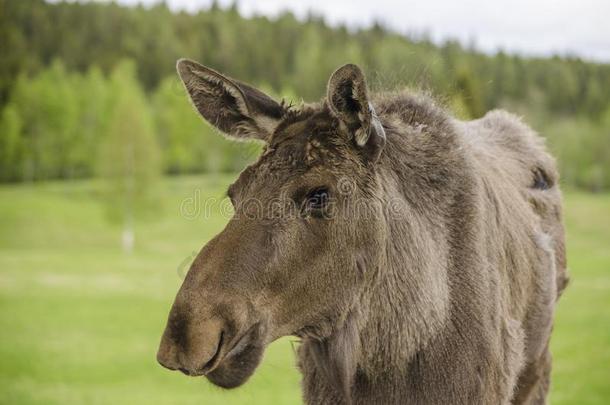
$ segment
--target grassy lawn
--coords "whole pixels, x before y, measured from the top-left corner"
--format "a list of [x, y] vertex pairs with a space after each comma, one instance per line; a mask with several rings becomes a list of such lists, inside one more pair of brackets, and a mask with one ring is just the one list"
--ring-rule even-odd
[[[0, 186], [0, 402], [8, 404], [34, 403], [47, 404], [85, 403], [90, 404], [176, 403], [183, 404], [300, 404], [299, 376], [296, 370], [291, 339], [283, 339], [270, 346], [263, 363], [249, 383], [237, 390], [226, 392], [212, 386], [203, 379], [194, 379], [166, 371], [156, 364], [155, 353], [167, 313], [191, 257], [226, 222], [215, 203], [209, 216], [202, 212], [194, 218], [181, 214], [181, 202], [189, 198], [222, 198], [231, 177], [187, 177], [163, 180], [162, 210], [156, 220], [137, 226], [136, 252], [128, 256], [119, 250], [120, 228], [107, 224], [94, 182]], [[597, 196], [567, 193], [566, 200], [569, 263], [572, 281], [559, 306], [552, 347], [555, 360], [551, 404], [610, 404], [610, 195]]]

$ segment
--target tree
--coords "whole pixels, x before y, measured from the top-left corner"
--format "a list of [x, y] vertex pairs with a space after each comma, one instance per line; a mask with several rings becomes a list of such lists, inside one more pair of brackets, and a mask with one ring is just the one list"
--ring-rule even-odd
[[107, 133], [99, 151], [98, 160], [98, 172], [104, 179], [104, 188], [109, 218], [122, 224], [122, 247], [127, 252], [131, 252], [135, 242], [135, 218], [145, 218], [159, 206], [155, 194], [155, 184], [160, 172], [160, 152], [154, 134], [152, 118], [143, 93], [137, 82], [134, 62], [123, 61], [114, 69], [110, 78], [110, 85], [112, 97], [112, 108], [109, 114]]
[[463, 67], [458, 70], [456, 81], [457, 93], [461, 99], [461, 104], [464, 108], [465, 112], [467, 118], [480, 118], [484, 113], [484, 109], [481, 91], [470, 69]]
[[166, 172], [173, 174], [180, 173], [199, 172], [214, 168], [208, 166], [208, 159], [212, 153], [218, 156], [218, 152], [214, 147], [217, 135], [212, 133], [212, 129], [200, 119], [189, 102], [184, 89], [177, 76], [164, 79], [152, 98], [157, 135], [159, 142], [163, 149], [163, 165]]
[[25, 180], [35, 180], [62, 177], [67, 177], [71, 175], [69, 157], [78, 140], [78, 122], [79, 107], [77, 99], [77, 87], [73, 81], [75, 77], [66, 71], [61, 61], [55, 60], [50, 68], [32, 77], [22, 74], [17, 81], [11, 99], [11, 103], [16, 110], [21, 122], [20, 126], [22, 147], [20, 157], [18, 178]]
[[75, 77], [74, 84], [79, 88], [78, 97], [79, 111], [77, 127], [78, 131], [69, 159], [73, 177], [91, 176], [95, 170], [95, 160], [91, 157], [96, 155], [98, 148], [107, 132], [108, 119], [111, 105], [109, 104], [110, 98], [108, 83], [98, 66], [92, 66], [85, 75]]
[[22, 122], [16, 107], [12, 104], [7, 104], [0, 115], [0, 180], [5, 181], [13, 181], [19, 178], [19, 156], [21, 145], [21, 134]]

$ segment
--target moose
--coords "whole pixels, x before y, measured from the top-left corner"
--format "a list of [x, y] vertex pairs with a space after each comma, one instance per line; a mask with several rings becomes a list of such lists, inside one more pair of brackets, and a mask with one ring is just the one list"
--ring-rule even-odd
[[567, 282], [562, 206], [556, 165], [540, 137], [517, 117], [499, 109], [468, 122], [453, 117], [429, 95], [409, 90], [370, 94], [363, 71], [351, 63], [338, 68], [329, 78], [326, 97], [320, 102], [295, 106], [279, 102], [251, 86], [189, 60], [180, 59], [176, 67], [193, 105], [202, 117], [229, 138], [262, 140], [264, 147], [257, 161], [243, 170], [227, 192], [235, 211], [223, 231], [208, 242], [194, 259], [170, 311], [156, 359], [162, 366], [192, 376], [204, 376], [218, 387], [233, 388], [244, 384], [260, 363], [266, 346], [284, 335], [300, 338], [296, 361], [302, 376], [303, 399], [306, 404], [544, 404], [549, 390], [551, 363], [549, 344], [556, 303]]

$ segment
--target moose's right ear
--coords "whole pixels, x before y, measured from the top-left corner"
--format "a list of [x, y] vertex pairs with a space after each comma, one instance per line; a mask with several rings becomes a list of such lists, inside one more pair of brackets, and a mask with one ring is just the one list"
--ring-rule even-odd
[[211, 124], [227, 135], [236, 138], [242, 139], [251, 138], [265, 140], [269, 138], [279, 123], [285, 112], [284, 107], [262, 92], [250, 86], [227, 77], [209, 68], [187, 59], [180, 59], [177, 63], [177, 71], [183, 82], [193, 104], [199, 113]]
[[329, 80], [327, 90], [327, 103], [332, 113], [343, 122], [353, 137], [357, 146], [363, 149], [373, 161], [377, 161], [386, 143], [385, 131], [369, 99], [368, 90], [364, 74], [358, 66], [353, 64], [347, 64], [334, 71]]

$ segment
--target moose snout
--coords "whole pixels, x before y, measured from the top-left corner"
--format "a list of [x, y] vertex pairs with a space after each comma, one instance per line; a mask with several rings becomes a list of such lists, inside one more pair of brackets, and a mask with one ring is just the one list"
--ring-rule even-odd
[[192, 320], [187, 320], [181, 316], [170, 315], [170, 318], [163, 334], [157, 354], [157, 360], [162, 366], [171, 370], [179, 370], [185, 374], [193, 376], [203, 375], [215, 368], [224, 342], [223, 322], [219, 319], [215, 318], [202, 321]]

